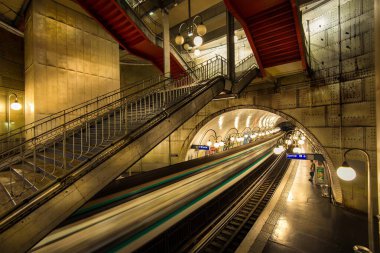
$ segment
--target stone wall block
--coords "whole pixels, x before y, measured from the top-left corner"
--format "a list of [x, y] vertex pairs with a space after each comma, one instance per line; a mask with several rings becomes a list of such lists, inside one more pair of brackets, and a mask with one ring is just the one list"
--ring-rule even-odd
[[40, 15], [34, 15], [33, 32], [30, 36], [34, 36], [33, 50], [32, 52], [34, 55], [34, 59], [37, 63], [42, 64], [46, 64], [46, 59], [47, 41], [47, 37], [46, 33], [42, 33], [41, 31], [46, 31], [47, 27], [46, 26], [45, 17]]
[[299, 89], [299, 107], [308, 107], [312, 105], [311, 94], [311, 93], [310, 89]]
[[74, 27], [70, 26], [66, 26], [67, 28], [67, 69], [75, 71], [77, 71], [77, 59], [82, 57], [82, 56], [77, 54], [76, 45], [76, 30]]
[[297, 104], [296, 93], [296, 91], [294, 90], [289, 91], [281, 92], [281, 98], [279, 106], [280, 110], [281, 109], [295, 108]]
[[90, 67], [91, 65], [90, 73], [94, 75], [99, 75], [99, 65], [101, 65], [100, 61], [99, 52], [100, 40], [95, 37], [94, 35], [90, 35], [91, 41], [91, 62]]
[[57, 22], [56, 24], [57, 26], [57, 67], [67, 69], [68, 63], [67, 50], [67, 27], [65, 24]]
[[84, 42], [83, 31], [78, 29], [74, 31], [76, 32], [75, 37], [76, 46], [75, 44], [76, 58], [77, 65], [76, 70], [79, 72], [84, 72]]
[[375, 89], [375, 84], [374, 86], [375, 81], [374, 77], [366, 77], [368, 78], [364, 78], [364, 88], [365, 92], [364, 99], [366, 101], [374, 101], [375, 99], [375, 94], [376, 96]]
[[83, 57], [84, 55], [83, 62], [83, 72], [87, 74], [91, 73], [91, 35], [88, 33], [84, 33], [83, 36]]
[[326, 147], [326, 150], [331, 159], [334, 164], [333, 172], [335, 173], [337, 168], [342, 164], [343, 160], [343, 153], [341, 149], [339, 148], [332, 148]]
[[363, 149], [364, 147], [365, 138], [364, 133], [364, 129], [361, 127], [343, 127], [342, 130], [342, 143], [343, 147], [348, 148], [358, 148]]
[[355, 103], [343, 104], [342, 108], [343, 114], [342, 116], [343, 126], [374, 126], [375, 124], [375, 116], [371, 111], [371, 107], [375, 106], [374, 105], [374, 102], [362, 102], [360, 103]]
[[57, 22], [52, 19], [47, 18], [45, 19], [46, 23], [46, 37], [47, 41], [46, 46], [46, 64], [52, 66], [56, 66], [57, 64], [57, 53], [58, 55], [57, 48], [57, 27], [56, 23]]
[[317, 127], [319, 128], [310, 127], [309, 129], [318, 140], [326, 147], [339, 147], [340, 139], [340, 132], [338, 131], [334, 128], [323, 128]]
[[76, 91], [75, 93], [78, 97], [78, 102], [81, 103], [85, 102], [86, 94], [85, 78], [86, 78], [85, 74], [78, 72], [77, 73]]
[[339, 103], [339, 85], [337, 84], [333, 84], [331, 85], [323, 86], [312, 89], [312, 104], [313, 106], [324, 105], [328, 105], [332, 104]]
[[24, 69], [26, 70], [33, 64], [34, 60], [34, 47], [35, 39], [33, 35], [32, 36], [34, 28], [33, 30], [34, 23], [33, 18], [32, 18], [29, 16], [27, 16], [27, 20], [25, 24], [24, 39], [24, 46], [25, 54], [24, 58], [25, 62], [24, 63]]
[[350, 81], [343, 83], [342, 84], [342, 101], [343, 103], [360, 102], [363, 100], [363, 94], [362, 81], [361, 79], [357, 79], [357, 80]]
[[[69, 105], [68, 101], [72, 101], [70, 100], [73, 99], [68, 96], [70, 94], [68, 88], [68, 71], [64, 69], [57, 69], [57, 79], [56, 94], [59, 94], [56, 99], [58, 100], [54, 103], [57, 103], [57, 111], [61, 111], [69, 107]], [[49, 96], [54, 97], [52, 93], [51, 95]]]
[[334, 127], [339, 127], [341, 124], [340, 115], [339, 117], [340, 111], [340, 106], [338, 105], [331, 105], [326, 107], [327, 109], [327, 126]]
[[265, 94], [261, 95], [258, 95], [255, 97], [256, 105], [268, 107], [271, 107], [272, 102], [271, 99], [271, 95], [269, 94]]
[[78, 28], [77, 25], [77, 17], [76, 12], [68, 8], [66, 8], [66, 21], [65, 23], [70, 26], [74, 28]]
[[57, 21], [62, 23], [67, 24], [67, 8], [65, 6], [58, 4], [54, 7], [56, 7], [56, 19]]
[[50, 0], [40, 0], [36, 1], [33, 1], [33, 3], [34, 11], [40, 15], [47, 16], [45, 17], [51, 18], [56, 20], [57, 16], [56, 4]]
[[74, 71], [67, 71], [67, 98], [65, 102], [66, 103], [65, 108], [70, 107], [72, 103], [73, 104], [78, 104], [81, 102], [79, 98], [77, 93], [79, 90], [77, 87], [77, 73]]
[[43, 99], [40, 102], [40, 106], [36, 107], [37, 110], [42, 112], [43, 111], [47, 114], [52, 114], [59, 111], [60, 110], [59, 103], [59, 96], [62, 95], [58, 93], [58, 69], [54, 67], [50, 66], [46, 66], [46, 78], [47, 76], [46, 82], [44, 79], [45, 87], [44, 92], [41, 94]]
[[325, 109], [324, 105], [319, 107], [305, 108], [303, 111], [301, 121], [305, 126], [310, 127], [323, 127], [327, 125], [326, 120]]
[[365, 141], [366, 145], [365, 149], [375, 151], [376, 149], [376, 140], [377, 142], [376, 135], [376, 128], [374, 127], [369, 127], [365, 128]]
[[275, 109], [279, 109], [280, 107], [281, 94], [279, 93], [275, 93], [272, 95], [272, 99], [271, 108]]

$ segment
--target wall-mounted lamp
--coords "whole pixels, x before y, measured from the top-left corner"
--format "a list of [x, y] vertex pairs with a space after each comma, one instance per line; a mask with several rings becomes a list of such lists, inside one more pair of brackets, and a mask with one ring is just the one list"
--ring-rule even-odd
[[[11, 128], [11, 116], [10, 118], [11, 109], [17, 111], [22, 109], [22, 107], [21, 103], [18, 102], [18, 97], [15, 93], [11, 93], [8, 98], [8, 132], [10, 132]], [[14, 102], [11, 103], [11, 100], [12, 94], [15, 98]]]
[[355, 247], [363, 249], [363, 251], [356, 251], [359, 252], [375, 252], [375, 247], [374, 238], [376, 235], [374, 234], [373, 213], [371, 194], [371, 180], [370, 161], [370, 157], [368, 153], [362, 149], [354, 148], [345, 151], [343, 156], [344, 160], [342, 164], [337, 170], [337, 174], [340, 179], [347, 181], [353, 181], [356, 177], [356, 172], [347, 162], [347, 153], [354, 151], [358, 151], [365, 155], [366, 159], [367, 181], [368, 192], [367, 193], [368, 216], [368, 235], [369, 251], [364, 251], [365, 247], [356, 245]]

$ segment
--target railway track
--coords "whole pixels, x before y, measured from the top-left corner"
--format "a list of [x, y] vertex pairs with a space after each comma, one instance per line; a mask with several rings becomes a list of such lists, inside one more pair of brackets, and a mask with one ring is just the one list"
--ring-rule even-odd
[[261, 175], [259, 179], [253, 184], [237, 199], [221, 214], [195, 238], [181, 249], [181, 252], [234, 252], [240, 244], [255, 222], [269, 201], [281, 180], [289, 164], [289, 160], [285, 160], [284, 155], [278, 158], [267, 171]]

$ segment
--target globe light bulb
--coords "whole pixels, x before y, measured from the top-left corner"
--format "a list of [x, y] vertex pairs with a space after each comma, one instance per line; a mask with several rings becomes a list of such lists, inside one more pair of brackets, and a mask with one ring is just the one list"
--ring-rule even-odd
[[179, 34], [175, 37], [175, 43], [178, 45], [182, 45], [183, 44], [185, 40], [183, 36]]
[[346, 161], [337, 169], [337, 173], [338, 177], [345, 181], [351, 181], [356, 178], [356, 172], [353, 168], [349, 166], [347, 162]]
[[197, 29], [197, 34], [200, 36], [202, 36], [206, 34], [207, 30], [206, 26], [202, 23], [199, 25], [198, 24], [196, 31]]
[[279, 147], [275, 147], [273, 151], [274, 153], [274, 154], [278, 155], [282, 152], [281, 151]]
[[212, 142], [209, 140], [208, 142], [207, 140], [207, 144], [206, 142], [207, 146], [212, 146]]
[[186, 42], [183, 46], [183, 48], [187, 51], [189, 51], [191, 48], [189, 44], [187, 43]]
[[203, 42], [203, 41], [202, 37], [198, 36], [195, 36], [193, 40], [194, 45], [197, 47], [201, 46]]
[[298, 139], [298, 144], [301, 145], [302, 145], [306, 142], [304, 140], [300, 139], [299, 141]]
[[18, 101], [16, 98], [15, 102], [11, 103], [11, 105], [10, 106], [12, 110], [21, 110], [22, 106]]
[[297, 146], [296, 145], [293, 149], [293, 153], [299, 154], [300, 152], [301, 154], [301, 148], [300, 148]]

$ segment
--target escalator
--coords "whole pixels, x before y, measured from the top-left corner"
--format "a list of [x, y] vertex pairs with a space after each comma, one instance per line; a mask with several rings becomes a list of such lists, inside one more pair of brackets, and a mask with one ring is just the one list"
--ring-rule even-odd
[[[42, 238], [104, 187], [141, 158], [200, 110], [223, 90], [225, 85], [226, 59], [217, 56], [176, 79], [169, 79], [162, 76], [150, 81], [146, 81], [126, 90], [119, 90], [109, 93], [15, 130], [4, 136], [0, 136], [0, 143], [9, 143], [0, 154], [0, 187], [1, 214], [0, 228], [0, 252], [22, 252], [29, 249]], [[247, 72], [256, 71], [256, 68], [248, 67]]]

